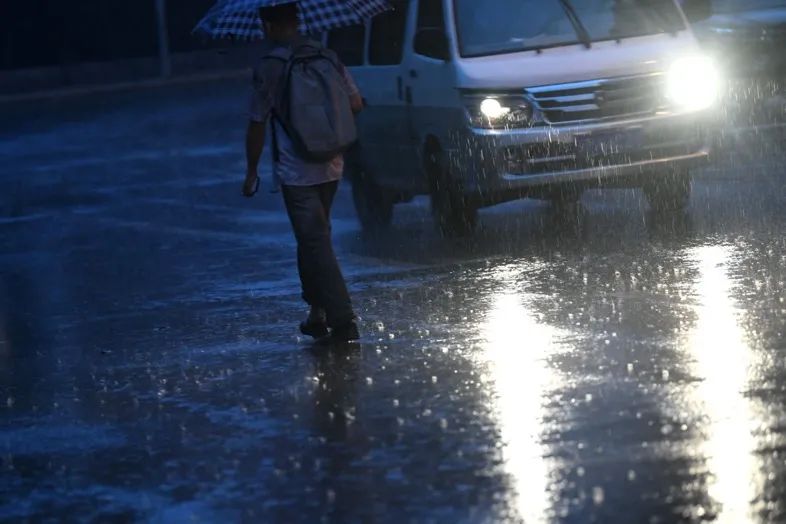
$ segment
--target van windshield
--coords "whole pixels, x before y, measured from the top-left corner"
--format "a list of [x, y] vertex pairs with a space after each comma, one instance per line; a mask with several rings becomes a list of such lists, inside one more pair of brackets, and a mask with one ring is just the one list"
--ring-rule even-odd
[[[462, 57], [479, 56], [574, 44], [588, 37], [590, 41], [612, 40], [653, 34], [673, 32], [685, 29], [685, 24], [677, 7], [673, 0], [571, 0], [567, 2], [556, 0], [454, 0], [456, 21]], [[585, 27], [587, 35], [582, 39], [576, 25]], [[570, 6], [581, 24], [571, 20]]]

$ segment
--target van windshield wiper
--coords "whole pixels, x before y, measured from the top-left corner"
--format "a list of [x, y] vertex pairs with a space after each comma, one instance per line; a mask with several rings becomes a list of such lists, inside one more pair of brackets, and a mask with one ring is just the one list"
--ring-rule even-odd
[[592, 40], [588, 31], [582, 22], [570, 0], [559, 0], [560, 3], [576, 32], [579, 39], [584, 45], [586, 48], [590, 48], [592, 44]]

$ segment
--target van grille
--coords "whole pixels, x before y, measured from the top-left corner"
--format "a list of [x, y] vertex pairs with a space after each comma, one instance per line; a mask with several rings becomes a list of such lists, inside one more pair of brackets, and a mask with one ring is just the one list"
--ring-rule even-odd
[[645, 132], [640, 130], [640, 139], [629, 143], [630, 136], [637, 134], [633, 129], [605, 135], [588, 135], [585, 139], [570, 143], [556, 141], [509, 147], [501, 151], [505, 172], [512, 175], [523, 176], [614, 166], [626, 166], [634, 163], [665, 159], [693, 154], [701, 150], [704, 139], [700, 127], [691, 127]]
[[531, 88], [526, 90], [548, 124], [562, 124], [620, 119], [629, 117], [646, 116], [667, 109], [667, 102], [665, 96], [665, 74], [652, 74], [650, 75], [597, 80]]

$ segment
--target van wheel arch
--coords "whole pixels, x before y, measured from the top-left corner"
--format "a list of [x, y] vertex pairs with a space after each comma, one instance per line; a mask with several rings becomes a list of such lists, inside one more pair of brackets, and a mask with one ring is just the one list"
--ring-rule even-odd
[[394, 205], [396, 200], [392, 194], [384, 189], [377, 183], [372, 174], [365, 166], [358, 146], [345, 157], [345, 171], [352, 185], [352, 195], [357, 217], [364, 231], [375, 232], [389, 228], [392, 222]]
[[446, 237], [464, 236], [472, 232], [476, 224], [478, 208], [476, 204], [470, 201], [465, 194], [461, 186], [460, 181], [451, 175], [450, 164], [446, 154], [438, 138], [430, 134], [424, 141], [422, 163], [431, 204], [432, 214], [441, 233]]

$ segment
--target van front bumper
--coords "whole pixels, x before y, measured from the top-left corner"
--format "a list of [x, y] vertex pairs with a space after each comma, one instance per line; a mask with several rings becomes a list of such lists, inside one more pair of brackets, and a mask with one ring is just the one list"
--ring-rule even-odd
[[627, 180], [639, 184], [641, 176], [655, 176], [678, 169], [688, 169], [706, 163], [710, 153], [710, 142], [706, 134], [706, 119], [693, 114], [668, 115], [612, 122], [605, 122], [571, 126], [549, 126], [510, 130], [491, 130], [471, 129], [468, 140], [474, 150], [465, 159], [460, 151], [454, 168], [461, 173], [465, 190], [486, 195], [492, 200], [494, 193], [533, 189], [545, 186], [582, 183], [586, 185], [613, 183], [624, 185]]

